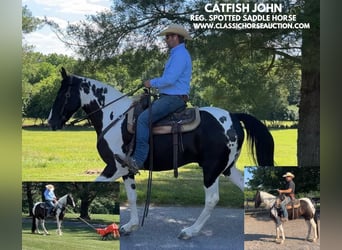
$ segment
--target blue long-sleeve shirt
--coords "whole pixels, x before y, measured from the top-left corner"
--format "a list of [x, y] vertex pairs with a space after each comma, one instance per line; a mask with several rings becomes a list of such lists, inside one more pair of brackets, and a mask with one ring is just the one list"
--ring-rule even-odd
[[54, 191], [47, 189], [44, 191], [44, 196], [46, 200], [52, 200], [56, 199], [56, 197], [54, 193]]
[[190, 91], [190, 85], [192, 70], [192, 63], [190, 55], [188, 51], [185, 47], [184, 43], [182, 43], [177, 46], [171, 49], [169, 58], [165, 65], [164, 71], [161, 77], [152, 79], [150, 81], [152, 87], [159, 89], [159, 93], [163, 94], [174, 95], [189, 95]]

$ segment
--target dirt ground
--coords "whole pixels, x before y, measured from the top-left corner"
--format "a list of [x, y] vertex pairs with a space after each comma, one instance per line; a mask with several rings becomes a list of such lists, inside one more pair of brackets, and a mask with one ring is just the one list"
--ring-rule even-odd
[[[281, 250], [285, 249], [298, 250], [316, 250], [320, 249], [320, 239], [315, 243], [305, 240], [306, 238], [308, 228], [306, 223], [304, 219], [299, 219], [292, 221], [288, 221], [283, 225], [286, 239], [284, 244], [279, 244], [275, 242], [276, 233], [275, 224], [270, 218], [268, 213], [262, 213], [264, 214], [251, 215], [245, 214], [245, 223], [244, 227], [245, 235], [244, 248], [245, 250], [274, 249]], [[320, 220], [318, 220], [318, 227], [320, 233]], [[313, 234], [312, 230], [310, 237], [312, 240]]]

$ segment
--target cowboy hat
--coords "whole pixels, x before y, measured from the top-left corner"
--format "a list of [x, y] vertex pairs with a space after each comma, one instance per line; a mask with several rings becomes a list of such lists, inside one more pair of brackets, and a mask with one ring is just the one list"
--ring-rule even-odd
[[282, 176], [285, 177], [290, 177], [294, 178], [295, 177], [291, 172], [287, 172], [287, 173]]
[[184, 39], [190, 40], [192, 39], [190, 35], [186, 29], [182, 26], [178, 24], [171, 24], [164, 30], [159, 34], [159, 36], [163, 36], [171, 33], [180, 35], [180, 36], [184, 37]]
[[54, 190], [54, 186], [51, 184], [49, 184], [45, 186], [46, 188], [50, 190]]

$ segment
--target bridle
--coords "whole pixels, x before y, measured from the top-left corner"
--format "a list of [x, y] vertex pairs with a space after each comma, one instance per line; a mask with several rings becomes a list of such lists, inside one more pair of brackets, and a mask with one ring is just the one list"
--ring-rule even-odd
[[[82, 121], [86, 120], [92, 115], [98, 112], [112, 104], [122, 99], [127, 96], [133, 95], [136, 92], [141, 88], [144, 86], [142, 85], [140, 85], [128, 93], [121, 96], [91, 112], [85, 115], [84, 115], [80, 118], [74, 120], [70, 122], [71, 127], [72, 126]], [[73, 76], [71, 75], [68, 83], [68, 87], [66, 92], [65, 95], [65, 99], [64, 103], [60, 112], [60, 117], [61, 115], [62, 119], [65, 119], [64, 110], [71, 96], [71, 92], [72, 82]], [[129, 111], [127, 111], [123, 114], [118, 117], [121, 117]]]
[[65, 120], [66, 118], [64, 114], [64, 112], [65, 108], [68, 103], [68, 99], [69, 100], [71, 96], [71, 92], [72, 82], [73, 76], [71, 76], [73, 75], [69, 76], [68, 87], [66, 93], [64, 94], [65, 96], [65, 100], [62, 107], [60, 111], [60, 116], [62, 120]]

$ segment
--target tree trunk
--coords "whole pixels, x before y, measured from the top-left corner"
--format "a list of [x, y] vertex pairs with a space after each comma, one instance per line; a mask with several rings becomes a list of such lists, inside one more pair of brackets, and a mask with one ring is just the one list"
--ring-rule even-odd
[[80, 210], [80, 217], [84, 219], [90, 219], [90, 217], [88, 211], [89, 207], [91, 203], [92, 202], [86, 199], [82, 199], [81, 201]]
[[33, 203], [33, 197], [31, 188], [31, 184], [30, 182], [26, 182], [26, 192], [28, 204], [29, 210], [29, 216], [30, 216], [34, 215], [32, 213], [32, 209], [34, 204]]
[[310, 29], [303, 30], [302, 57], [302, 80], [299, 113], [299, 117], [297, 150], [298, 164], [300, 166], [320, 166], [320, 48], [319, 1], [307, 1], [304, 8], [304, 12], [308, 22], [310, 22]]

